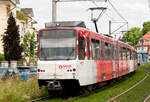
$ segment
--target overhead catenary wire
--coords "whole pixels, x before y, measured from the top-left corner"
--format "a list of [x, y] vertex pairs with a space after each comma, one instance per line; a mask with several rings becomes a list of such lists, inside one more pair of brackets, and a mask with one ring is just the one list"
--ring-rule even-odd
[[110, 1], [111, 0], [108, 0], [108, 2], [112, 7], [119, 16], [126, 22], [128, 22], [119, 12], [115, 7]]
[[95, 1], [102, 2], [106, 2], [108, 0], [56, 0], [56, 2], [72, 2], [85, 1]]
[[113, 17], [109, 16], [106, 12], [105, 14], [106, 16], [114, 21], [116, 21]]
[[111, 33], [114, 33], [126, 25], [128, 24], [126, 23], [122, 25], [114, 31]]

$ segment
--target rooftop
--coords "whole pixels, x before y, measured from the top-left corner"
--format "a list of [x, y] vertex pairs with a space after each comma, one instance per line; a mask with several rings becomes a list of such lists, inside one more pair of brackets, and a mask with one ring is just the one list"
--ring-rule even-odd
[[34, 17], [33, 10], [32, 8], [21, 8], [21, 10], [25, 15], [26, 16]]
[[142, 38], [143, 39], [150, 39], [150, 30], [149, 32], [145, 34]]
[[20, 0], [0, 0], [0, 2], [10, 2], [14, 4], [14, 5], [19, 4], [20, 4]]

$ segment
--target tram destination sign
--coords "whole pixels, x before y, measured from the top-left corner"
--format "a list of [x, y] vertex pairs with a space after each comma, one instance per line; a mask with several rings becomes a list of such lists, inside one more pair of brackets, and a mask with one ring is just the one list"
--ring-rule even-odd
[[58, 2], [67, 2], [80, 1], [90, 1], [103, 2], [107, 2], [107, 0], [55, 0]]

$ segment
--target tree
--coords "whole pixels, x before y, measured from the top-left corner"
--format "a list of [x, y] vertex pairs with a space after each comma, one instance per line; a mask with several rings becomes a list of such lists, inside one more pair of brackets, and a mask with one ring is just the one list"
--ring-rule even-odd
[[144, 36], [148, 31], [149, 33], [150, 30], [150, 21], [146, 22], [143, 23], [143, 27], [142, 32]]
[[22, 58], [22, 51], [23, 51], [20, 41], [20, 37], [18, 29], [18, 25], [17, 27], [15, 19], [12, 14], [11, 12], [9, 19], [8, 17], [8, 21], [7, 22], [8, 24], [5, 34], [4, 34], [2, 39], [3, 43], [4, 50], [5, 60], [9, 61], [14, 60], [18, 60]]
[[37, 45], [35, 44], [37, 44], [35, 40], [35, 34], [33, 31], [32, 35], [30, 32], [27, 32], [25, 35], [23, 40], [24, 44], [23, 43], [24, 55], [26, 57], [28, 57], [30, 62], [33, 60], [34, 60], [34, 58], [37, 53], [36, 49], [37, 47]]
[[130, 45], [135, 46], [139, 40], [142, 36], [142, 32], [140, 28], [136, 27], [131, 28], [128, 32], [126, 32], [121, 40], [128, 41]]
[[28, 19], [28, 18], [23, 15], [25, 14], [21, 11], [18, 11], [16, 17], [17, 19], [26, 21], [27, 23]]
[[0, 52], [0, 61], [4, 61], [5, 59], [5, 58], [4, 54], [1, 54]]

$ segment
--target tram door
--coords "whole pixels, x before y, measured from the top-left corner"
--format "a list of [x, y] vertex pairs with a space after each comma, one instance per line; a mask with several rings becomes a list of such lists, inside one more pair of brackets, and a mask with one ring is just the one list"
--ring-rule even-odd
[[113, 77], [117, 77], [119, 72], [118, 71], [118, 64], [119, 64], [117, 52], [117, 45], [114, 44], [113, 47], [112, 51], [113, 59]]
[[118, 53], [119, 51], [119, 65], [118, 72], [118, 76], [121, 76], [123, 71], [123, 60], [122, 47], [118, 47], [119, 49]]
[[85, 85], [95, 83], [97, 81], [96, 76], [96, 68], [94, 66], [94, 62], [95, 61], [91, 60], [90, 53], [90, 42], [88, 37], [85, 38], [84, 36], [80, 36], [79, 39], [79, 47], [78, 52], [79, 56], [78, 54], [78, 59], [79, 59], [77, 63], [79, 71], [78, 74], [79, 80], [81, 85]]

